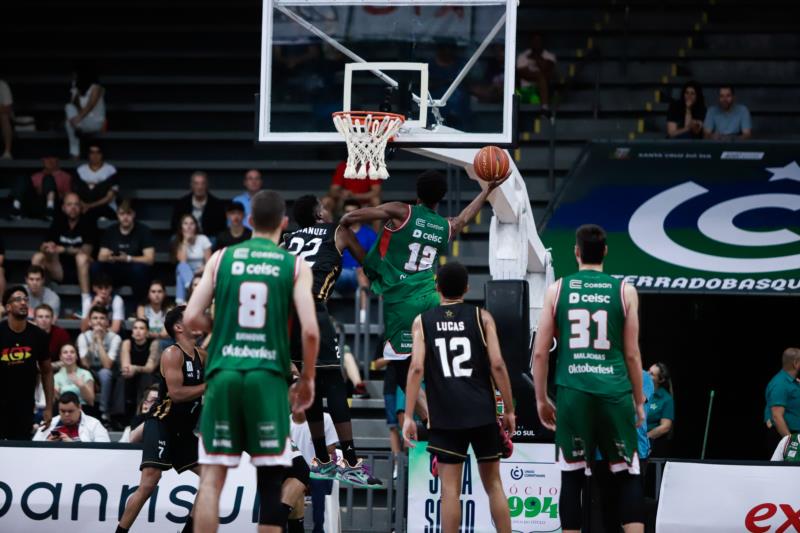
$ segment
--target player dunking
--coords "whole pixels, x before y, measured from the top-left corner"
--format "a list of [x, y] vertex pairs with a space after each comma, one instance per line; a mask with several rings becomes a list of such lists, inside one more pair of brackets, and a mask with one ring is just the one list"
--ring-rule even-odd
[[[644, 419], [641, 357], [639, 347], [638, 297], [635, 288], [603, 272], [603, 262], [607, 251], [605, 230], [595, 225], [584, 225], [577, 229], [575, 254], [580, 271], [557, 281], [547, 289], [533, 349], [535, 389], [538, 413], [543, 425], [555, 431], [557, 461], [562, 471], [560, 501], [561, 526], [564, 532], [579, 531], [582, 525], [581, 498], [584, 474], [590, 475], [590, 462], [598, 447], [615, 475], [620, 507], [618, 515], [626, 533], [643, 533], [643, 499], [638, 457], [636, 428]], [[549, 351], [554, 337], [558, 340], [559, 349], [556, 372], [557, 407], [546, 397]]]
[[[175, 343], [162, 352], [159, 370], [159, 384], [158, 399], [152, 407], [144, 424], [143, 443], [143, 458], [140, 466], [141, 476], [139, 486], [128, 502], [116, 530], [117, 533], [125, 533], [130, 529], [142, 508], [157, 486], [163, 471], [173, 468], [179, 473], [190, 470], [199, 475], [198, 458], [198, 440], [193, 432], [201, 412], [201, 398], [205, 389], [204, 378], [204, 362], [207, 353], [196, 346], [194, 337], [189, 329], [185, 327], [183, 317], [185, 306], [178, 306], [167, 312], [164, 323], [166, 330]], [[182, 531], [192, 532], [193, 520], [190, 514]]]
[[[499, 460], [503, 451], [496, 415], [495, 383], [500, 391], [506, 408], [502, 428], [512, 435], [515, 429], [515, 417], [509, 377], [501, 353], [494, 320], [488, 312], [473, 305], [465, 304], [463, 299], [468, 287], [468, 272], [460, 263], [448, 263], [439, 270], [437, 284], [442, 304], [423, 313], [414, 320], [412, 328], [413, 350], [406, 391], [406, 413], [412, 413], [424, 374], [428, 398], [429, 420], [429, 434], [428, 451], [436, 457], [441, 485], [442, 533], [458, 533], [461, 521], [461, 505], [460, 500], [463, 464], [471, 443], [477, 461], [481, 480], [489, 498], [492, 519], [498, 532], [511, 533], [509, 508], [500, 477]], [[417, 438], [417, 426], [411, 415], [405, 417], [403, 436], [410, 447]]]
[[[345, 383], [342, 377], [338, 338], [327, 309], [327, 301], [341, 271], [342, 253], [346, 248], [359, 263], [363, 263], [365, 253], [353, 232], [348, 228], [333, 223], [331, 215], [314, 195], [306, 195], [297, 199], [293, 206], [294, 217], [300, 229], [285, 236], [284, 245], [291, 253], [305, 260], [311, 268], [313, 279], [312, 292], [315, 300], [317, 320], [320, 328], [320, 350], [317, 360], [315, 398], [311, 407], [306, 412], [316, 456], [311, 465], [311, 477], [318, 479], [338, 479], [347, 484], [367, 488], [378, 488], [383, 486], [381, 482], [370, 475], [365, 469], [362, 460], [358, 459], [353, 441], [352, 427]], [[327, 405], [341, 443], [343, 455], [342, 460], [338, 466], [329, 456], [325, 440], [322, 397], [327, 397]], [[302, 369], [299, 335], [292, 334], [292, 360]]]
[[411, 324], [418, 314], [439, 305], [439, 296], [436, 291], [434, 266], [439, 256], [447, 252], [449, 240], [459, 234], [468, 221], [472, 220], [484, 204], [489, 194], [506, 179], [491, 182], [456, 218], [444, 218], [435, 211], [447, 192], [446, 177], [437, 171], [426, 171], [419, 176], [416, 183], [417, 201], [416, 206], [398, 202], [389, 202], [376, 207], [367, 207], [348, 213], [341, 219], [340, 224], [347, 226], [354, 223], [368, 223], [379, 220], [386, 222], [375, 245], [368, 253], [364, 263], [364, 271], [372, 281], [371, 290], [383, 296], [385, 325], [383, 357], [390, 360], [395, 367], [398, 385], [405, 389], [412, 346]]
[[[284, 199], [275, 191], [261, 191], [252, 197], [250, 221], [254, 231], [252, 239], [216, 252], [208, 262], [199, 285], [195, 288], [185, 313], [186, 321], [191, 327], [212, 333], [207, 365], [207, 387], [201, 419], [199, 457], [203, 466], [196, 502], [195, 531], [199, 533], [216, 532], [219, 518], [219, 497], [224, 485], [228, 467], [237, 467], [242, 452], [246, 450], [257, 469], [260, 506], [259, 533], [279, 533], [286, 522], [289, 508], [281, 505], [281, 486], [286, 476], [286, 467], [292, 465], [292, 452], [289, 436], [289, 408], [287, 380], [291, 372], [288, 324], [293, 303], [299, 319], [303, 348], [303, 371], [299, 380], [293, 387], [293, 410], [305, 410], [313, 402], [315, 365], [319, 342], [319, 334], [311, 292], [312, 276], [307, 264], [276, 245], [287, 224]], [[215, 321], [205, 314], [213, 298], [215, 307]]]

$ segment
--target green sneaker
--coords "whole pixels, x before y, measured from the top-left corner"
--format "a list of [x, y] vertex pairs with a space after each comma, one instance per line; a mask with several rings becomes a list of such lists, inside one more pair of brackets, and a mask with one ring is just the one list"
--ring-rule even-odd
[[343, 483], [357, 488], [376, 489], [381, 489], [385, 487], [382, 481], [372, 476], [367, 466], [363, 464], [363, 460], [359, 459], [355, 466], [351, 466], [343, 457], [337, 465], [337, 478]]
[[315, 457], [312, 461], [310, 468], [310, 476], [312, 479], [329, 480], [337, 479], [338, 468], [336, 464], [332, 459], [326, 463], [321, 461]]

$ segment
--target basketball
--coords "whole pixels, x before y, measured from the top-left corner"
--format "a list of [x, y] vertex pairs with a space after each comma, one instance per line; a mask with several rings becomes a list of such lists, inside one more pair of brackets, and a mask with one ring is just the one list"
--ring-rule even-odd
[[496, 146], [485, 146], [479, 150], [474, 159], [473, 163], [475, 171], [479, 178], [486, 181], [495, 181], [503, 178], [508, 174], [510, 162], [508, 156], [505, 151]]

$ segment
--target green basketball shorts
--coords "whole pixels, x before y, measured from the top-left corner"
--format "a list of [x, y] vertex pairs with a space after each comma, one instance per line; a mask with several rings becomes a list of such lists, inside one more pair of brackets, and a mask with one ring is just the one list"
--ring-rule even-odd
[[391, 303], [384, 302], [384, 317], [385, 325], [383, 357], [390, 360], [401, 360], [410, 357], [413, 343], [411, 329], [414, 319], [420, 314], [440, 304], [439, 293], [433, 292], [420, 297], [411, 297], [407, 300]]
[[590, 464], [597, 448], [608, 461], [612, 472], [627, 471], [632, 474], [639, 474], [639, 462], [637, 450], [637, 438], [634, 407], [631, 393], [626, 393], [612, 397], [597, 396], [580, 390], [561, 386], [557, 388], [556, 411], [556, 429], [555, 438], [557, 463], [562, 470], [571, 471], [583, 468], [590, 474]]
[[208, 379], [200, 425], [199, 463], [235, 467], [239, 465], [241, 452], [247, 452], [255, 466], [291, 466], [292, 456], [289, 434], [289, 409], [287, 384], [285, 378], [269, 370], [220, 370]]

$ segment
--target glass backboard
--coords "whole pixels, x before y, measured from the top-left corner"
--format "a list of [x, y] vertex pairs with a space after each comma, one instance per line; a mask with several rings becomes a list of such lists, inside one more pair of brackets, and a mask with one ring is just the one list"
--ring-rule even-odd
[[402, 114], [408, 119], [394, 139], [395, 146], [455, 146], [514, 145], [516, 134], [514, 95], [516, 13], [517, 0], [367, 0], [263, 0], [261, 71], [257, 132], [259, 143], [339, 143], [344, 141], [332, 123], [331, 113], [345, 109], [387, 111]]

